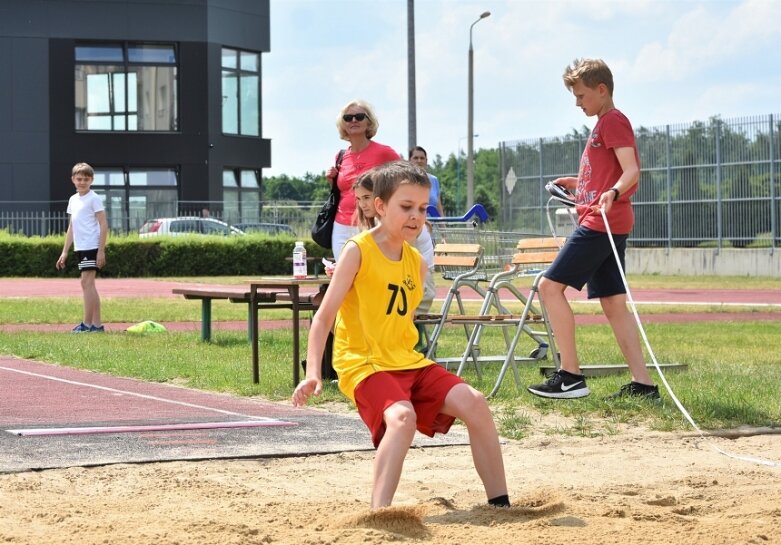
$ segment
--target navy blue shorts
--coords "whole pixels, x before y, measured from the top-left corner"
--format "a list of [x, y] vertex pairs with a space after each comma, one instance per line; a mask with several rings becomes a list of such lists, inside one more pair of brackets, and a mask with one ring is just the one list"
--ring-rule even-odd
[[[588, 298], [592, 299], [627, 293], [616, 263], [607, 233], [598, 232], [584, 227], [578, 227], [569, 237], [555, 260], [543, 274], [546, 278], [574, 288], [580, 291], [584, 285], [588, 284]], [[621, 264], [621, 268], [625, 271], [625, 252], [628, 235], [614, 235], [614, 240]]]
[[90, 249], [92, 250], [76, 251], [78, 263], [78, 267], [80, 271], [87, 271], [92, 270], [99, 271], [99, 269], [96, 262], [98, 249]]

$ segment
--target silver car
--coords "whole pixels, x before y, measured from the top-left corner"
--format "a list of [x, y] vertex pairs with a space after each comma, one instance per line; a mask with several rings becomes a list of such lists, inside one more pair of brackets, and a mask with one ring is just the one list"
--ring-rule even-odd
[[213, 218], [195, 217], [175, 217], [173, 218], [160, 218], [147, 220], [139, 230], [139, 234], [140, 238], [165, 235], [171, 236], [194, 235], [214, 235], [221, 236], [244, 235], [243, 231], [231, 226], [224, 222]]

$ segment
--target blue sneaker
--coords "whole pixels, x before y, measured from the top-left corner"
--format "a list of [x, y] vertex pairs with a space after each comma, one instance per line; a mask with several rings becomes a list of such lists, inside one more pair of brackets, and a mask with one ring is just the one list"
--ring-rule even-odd
[[88, 332], [93, 333], [101, 333], [105, 332], [105, 328], [103, 325], [99, 326], [91, 325], [88, 330]]
[[89, 332], [90, 330], [90, 326], [88, 326], [82, 322], [81, 323], [72, 329], [72, 333], [78, 333]]

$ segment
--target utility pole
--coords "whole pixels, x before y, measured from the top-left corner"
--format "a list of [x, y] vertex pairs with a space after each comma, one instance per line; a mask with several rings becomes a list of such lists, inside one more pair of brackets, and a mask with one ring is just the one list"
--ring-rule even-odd
[[414, 2], [415, 0], [407, 0], [407, 35], [408, 57], [408, 150], [417, 145], [416, 126], [416, 93], [415, 60]]

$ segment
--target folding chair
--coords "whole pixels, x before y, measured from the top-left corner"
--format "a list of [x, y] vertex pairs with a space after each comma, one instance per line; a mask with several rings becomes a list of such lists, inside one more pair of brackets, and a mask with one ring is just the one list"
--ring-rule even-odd
[[[545, 306], [539, 295], [538, 285], [544, 271], [556, 257], [563, 239], [547, 237], [521, 239], [517, 244], [517, 253], [512, 257], [512, 269], [494, 275], [487, 287], [479, 316], [470, 321], [466, 316], [464, 321], [474, 325], [456, 372], [460, 377], [470, 359], [474, 364], [479, 379], [482, 375], [480, 363], [502, 361], [496, 382], [489, 396], [496, 395], [509, 368], [513, 370], [516, 387], [520, 388], [520, 378], [517, 367], [517, 363], [533, 363], [545, 358], [550, 350], [556, 367], [560, 365], [552, 331], [548, 322]], [[505, 350], [503, 354], [481, 356], [480, 341], [487, 327], [503, 327]], [[499, 300], [499, 290], [509, 292], [524, 306], [520, 314], [505, 313], [507, 303]], [[537, 344], [527, 357], [514, 355], [520, 339], [525, 333]], [[521, 276], [534, 277], [528, 294], [524, 294], [512, 281]], [[492, 309], [501, 309], [502, 313], [497, 315], [491, 314]]]
[[[433, 325], [433, 331], [425, 336], [428, 344], [426, 356], [433, 359], [436, 348], [437, 342], [445, 326], [450, 320], [453, 302], [457, 304], [458, 314], [465, 314], [462, 292], [466, 287], [476, 291], [482, 296], [485, 297], [485, 290], [479, 287], [474, 280], [475, 276], [479, 274], [483, 252], [481, 244], [453, 243], [440, 243], [435, 245], [434, 254], [434, 265], [435, 273], [441, 273], [442, 277], [452, 282], [439, 313], [435, 314], [421, 314], [416, 317], [416, 324], [423, 325]], [[471, 334], [471, 330], [465, 326], [466, 339]]]

